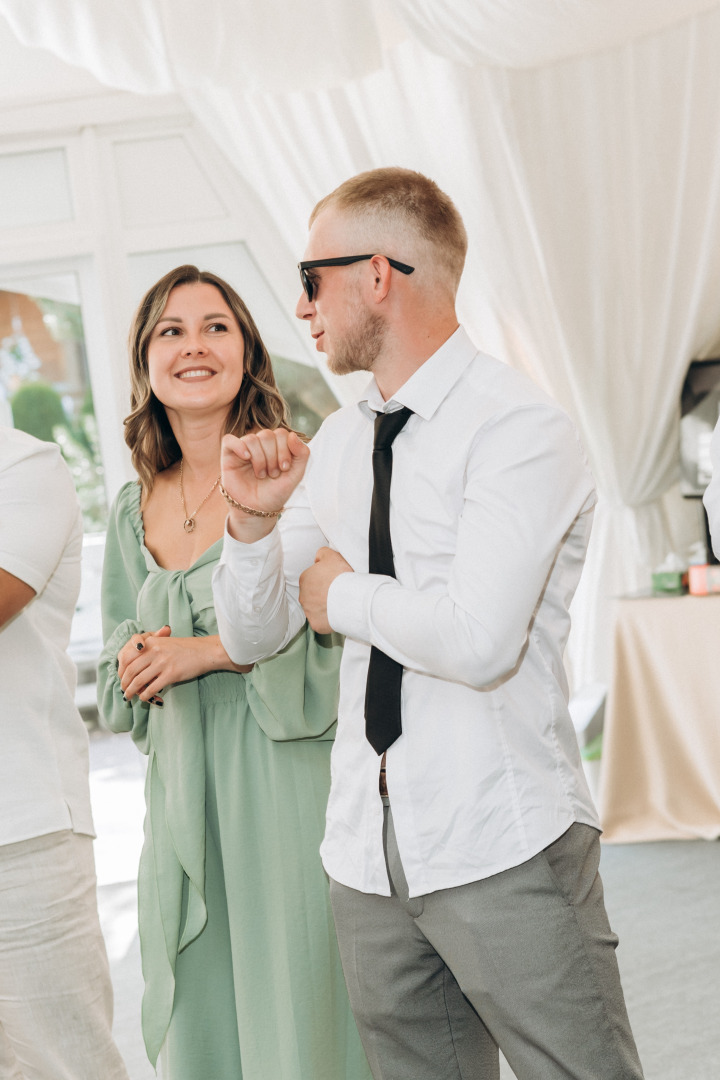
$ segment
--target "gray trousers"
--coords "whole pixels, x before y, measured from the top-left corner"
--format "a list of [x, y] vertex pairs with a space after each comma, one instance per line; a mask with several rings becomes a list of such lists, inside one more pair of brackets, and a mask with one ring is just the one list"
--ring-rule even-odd
[[499, 1080], [499, 1046], [519, 1080], [642, 1080], [643, 1074], [628, 1021], [615, 954], [617, 939], [609, 927], [598, 870], [600, 851], [598, 832], [578, 822], [548, 848], [521, 865], [487, 879], [410, 900], [395, 837], [390, 808], [386, 804], [384, 842], [392, 895], [388, 897], [362, 893], [331, 880], [330, 890], [343, 967], [355, 1018], [375, 1080]]

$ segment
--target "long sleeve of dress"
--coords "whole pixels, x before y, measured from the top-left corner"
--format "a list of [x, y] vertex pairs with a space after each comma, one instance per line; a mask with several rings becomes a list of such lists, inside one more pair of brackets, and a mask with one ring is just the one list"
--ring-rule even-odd
[[335, 736], [339, 690], [339, 669], [343, 638], [336, 634], [322, 635], [314, 633], [306, 624], [283, 650], [275, 656], [255, 664], [251, 672], [244, 676], [247, 702], [255, 720], [266, 736], [274, 741], [311, 740], [333, 740]]
[[114, 732], [132, 731], [132, 737], [143, 752], [148, 753], [147, 739], [148, 705], [136, 698], [131, 703], [124, 700], [117, 669], [117, 654], [132, 635], [143, 630], [137, 618], [137, 599], [139, 591], [147, 575], [147, 571], [133, 517], [132, 504], [137, 501], [137, 484], [133, 482], [122, 487], [112, 507], [107, 531], [101, 597], [104, 647], [98, 663], [98, 708], [102, 717]]

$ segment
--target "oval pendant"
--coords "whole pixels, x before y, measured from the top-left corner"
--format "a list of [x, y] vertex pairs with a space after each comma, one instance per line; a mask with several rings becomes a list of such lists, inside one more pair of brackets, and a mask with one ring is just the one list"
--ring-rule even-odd
[[191, 517], [185, 520], [183, 526], [186, 533], [190, 533], [195, 529], [196, 525], [195, 519]]

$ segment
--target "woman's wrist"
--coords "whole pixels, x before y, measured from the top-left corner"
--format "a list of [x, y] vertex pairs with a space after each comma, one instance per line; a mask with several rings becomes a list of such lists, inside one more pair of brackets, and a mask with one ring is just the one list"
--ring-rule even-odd
[[235, 673], [246, 673], [252, 670], [253, 665], [239, 665], [234, 663], [229, 656], [222, 643], [219, 635], [213, 635], [213, 653], [214, 665], [213, 670], [220, 671], [227, 671]]
[[227, 529], [230, 536], [235, 540], [242, 543], [251, 544], [270, 534], [275, 527], [278, 520], [278, 516], [264, 517], [251, 516], [238, 509], [230, 508], [227, 519]]

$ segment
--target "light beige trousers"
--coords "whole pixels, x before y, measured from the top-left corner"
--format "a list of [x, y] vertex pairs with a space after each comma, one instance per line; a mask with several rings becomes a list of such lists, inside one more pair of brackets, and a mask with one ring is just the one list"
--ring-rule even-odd
[[92, 838], [65, 830], [14, 844], [0, 845], [0, 1080], [129, 1080], [111, 1033], [113, 1000], [107, 957], [98, 917]]

